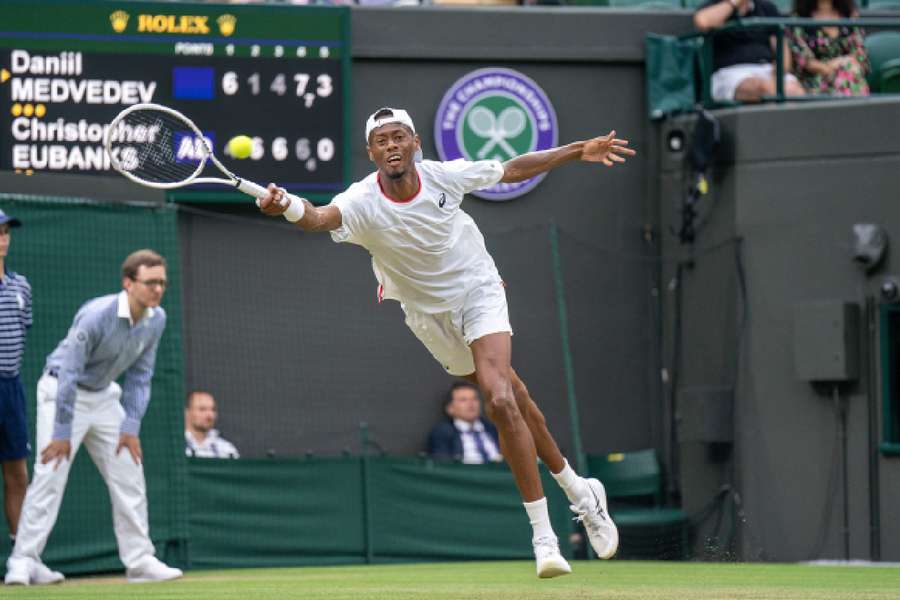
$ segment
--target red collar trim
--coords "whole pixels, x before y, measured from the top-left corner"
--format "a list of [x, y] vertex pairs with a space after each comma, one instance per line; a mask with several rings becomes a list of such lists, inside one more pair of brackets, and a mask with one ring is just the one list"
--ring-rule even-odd
[[380, 178], [380, 171], [376, 176], [376, 177], [379, 188], [383, 196], [392, 202], [401, 204], [410, 202], [416, 198], [421, 191], [422, 187], [421, 178], [417, 171], [417, 188], [414, 194], [404, 199], [396, 199], [387, 194], [382, 185]]

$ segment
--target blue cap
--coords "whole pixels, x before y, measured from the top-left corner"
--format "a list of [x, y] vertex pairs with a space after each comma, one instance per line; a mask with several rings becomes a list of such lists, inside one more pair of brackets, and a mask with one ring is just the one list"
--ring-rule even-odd
[[16, 218], [6, 215], [4, 211], [0, 208], [0, 224], [8, 224], [12, 227], [21, 227], [21, 221]]

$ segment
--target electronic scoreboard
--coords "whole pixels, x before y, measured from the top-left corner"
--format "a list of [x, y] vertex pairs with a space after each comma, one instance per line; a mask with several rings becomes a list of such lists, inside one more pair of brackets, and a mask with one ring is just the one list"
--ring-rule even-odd
[[[184, 113], [197, 124], [221, 158], [248, 179], [264, 184], [273, 180], [294, 193], [322, 200], [330, 197], [345, 187], [349, 165], [344, 121], [349, 103], [349, 8], [174, 3], [37, 1], [1, 0], [0, 11], [0, 169], [23, 173], [113, 174], [103, 148], [104, 127], [127, 105], [150, 102], [167, 105]], [[244, 195], [219, 187], [191, 187], [171, 193], [177, 200], [247, 200]], [[227, 155], [227, 140], [244, 133], [254, 141], [252, 156], [238, 164]], [[197, 146], [182, 138], [173, 153], [189, 161]]]

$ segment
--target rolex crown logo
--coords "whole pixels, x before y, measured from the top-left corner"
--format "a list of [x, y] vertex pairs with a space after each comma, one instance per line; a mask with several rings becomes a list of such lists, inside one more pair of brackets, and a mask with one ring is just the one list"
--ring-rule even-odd
[[129, 18], [129, 14], [122, 10], [118, 10], [110, 14], [111, 26], [116, 33], [122, 33], [126, 29]]
[[229, 14], [222, 14], [217, 20], [221, 34], [227, 37], [234, 33], [236, 26], [236, 16]]

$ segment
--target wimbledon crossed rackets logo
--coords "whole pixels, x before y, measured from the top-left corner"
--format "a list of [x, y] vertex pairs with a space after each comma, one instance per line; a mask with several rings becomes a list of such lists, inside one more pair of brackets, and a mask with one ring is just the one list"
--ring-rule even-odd
[[[497, 115], [490, 109], [482, 105], [476, 105], [468, 113], [466, 120], [466, 126], [477, 136], [486, 141], [476, 153], [477, 159], [484, 159], [489, 155], [498, 160], [505, 160], [521, 154], [506, 141], [509, 139], [515, 139], [526, 129], [527, 119], [524, 109], [512, 106], [506, 107]], [[506, 153], [502, 158], [495, 150], [499, 149]]]
[[[555, 112], [546, 95], [531, 79], [520, 73], [509, 69], [493, 68], [474, 71], [459, 79], [445, 94], [437, 113], [435, 124], [435, 139], [440, 159], [494, 160], [505, 161], [526, 152], [550, 148], [557, 144], [557, 126]], [[543, 175], [517, 184], [499, 184], [473, 194], [489, 200], [506, 200], [521, 196], [533, 188], [543, 179]]]

